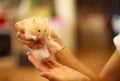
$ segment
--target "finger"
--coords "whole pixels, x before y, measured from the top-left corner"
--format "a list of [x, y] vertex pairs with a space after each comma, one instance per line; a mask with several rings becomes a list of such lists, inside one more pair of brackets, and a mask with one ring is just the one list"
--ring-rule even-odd
[[37, 44], [35, 45], [31, 46], [33, 47], [29, 46], [33, 49], [39, 49], [44, 47], [44, 45], [42, 44]]
[[37, 41], [37, 42], [42, 40], [38, 39], [38, 36], [36, 39], [30, 38], [26, 38], [24, 33], [19, 31], [17, 33], [17, 37], [23, 40], [32, 41]]
[[53, 73], [47, 72], [43, 72], [39, 74], [41, 75], [41, 76], [46, 78], [50, 81], [55, 81], [56, 79], [56, 77], [51, 74]]
[[27, 52], [26, 55], [27, 53], [28, 58], [33, 65], [37, 66], [39, 63], [38, 62], [34, 57], [31, 52]]
[[33, 49], [34, 44], [32, 43], [30, 43], [30, 41], [21, 40], [21, 43], [28, 46], [29, 48]]
[[27, 52], [28, 58], [31, 63], [41, 72], [48, 72], [49, 70], [49, 69], [45, 67], [45, 66], [35, 59], [35, 58], [32, 54], [31, 52]]
[[21, 40], [21, 43], [28, 46], [29, 48], [34, 49], [39, 49], [44, 47], [44, 45], [43, 44], [38, 42], [32, 41]]
[[32, 48], [43, 48], [43, 44], [41, 42], [37, 42], [36, 40], [36, 42], [34, 41], [22, 40], [21, 39], [21, 43], [29, 46]]
[[54, 60], [49, 60], [50, 63], [56, 67], [60, 67], [61, 65], [61, 64]]
[[49, 58], [50, 59], [44, 59], [42, 62], [49, 68], [54, 68], [62, 66], [63, 65], [54, 60]]
[[55, 68], [54, 64], [53, 64], [48, 60], [44, 60], [43, 62], [47, 67], [51, 69]]
[[15, 22], [15, 28], [21, 32], [24, 32], [24, 26], [21, 22], [17, 22], [16, 24]]
[[32, 41], [34, 39], [30, 39], [26, 38], [24, 34], [20, 32], [17, 32], [17, 37], [23, 40]]
[[23, 33], [19, 32], [17, 32], [17, 36], [20, 40], [21, 38], [21, 43], [22, 43], [30, 47], [31, 48], [35, 49], [39, 48], [43, 48], [44, 45], [41, 43], [41, 40], [36, 40], [36, 41], [32, 39], [27, 39], [24, 35]]
[[16, 35], [17, 37], [24, 40], [25, 38], [24, 34], [19, 31], [18, 31]]

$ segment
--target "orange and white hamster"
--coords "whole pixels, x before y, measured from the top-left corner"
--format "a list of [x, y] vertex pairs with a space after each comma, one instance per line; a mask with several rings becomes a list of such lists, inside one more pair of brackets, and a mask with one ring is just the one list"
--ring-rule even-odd
[[50, 57], [53, 53], [54, 54], [59, 51], [63, 48], [60, 44], [53, 40], [55, 39], [51, 37], [51, 32], [53, 31], [50, 27], [47, 19], [45, 18], [40, 18], [32, 17], [34, 18], [30, 18], [32, 19], [26, 23], [25, 24], [25, 36], [26, 38], [30, 38], [34, 40], [39, 39], [40, 39], [44, 46], [43, 48], [37, 49], [31, 49], [31, 51], [36, 58], [38, 60], [39, 60]]

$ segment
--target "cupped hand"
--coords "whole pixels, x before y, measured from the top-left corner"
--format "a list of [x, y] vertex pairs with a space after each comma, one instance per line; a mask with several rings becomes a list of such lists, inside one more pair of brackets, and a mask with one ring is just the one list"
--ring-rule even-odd
[[51, 60], [46, 60], [44, 59], [43, 61], [39, 61], [35, 59], [31, 52], [28, 52], [28, 54], [27, 52], [28, 58], [33, 65], [40, 71], [41, 76], [45, 77], [46, 78], [50, 81], [90, 81], [90, 79], [86, 76], [81, 73], [78, 72], [70, 68], [59, 63], [54, 60], [49, 59]]

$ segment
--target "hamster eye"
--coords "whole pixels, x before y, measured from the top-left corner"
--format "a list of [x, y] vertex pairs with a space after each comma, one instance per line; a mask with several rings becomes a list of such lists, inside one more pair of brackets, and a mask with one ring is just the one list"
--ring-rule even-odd
[[39, 32], [41, 32], [39, 28], [38, 31]]

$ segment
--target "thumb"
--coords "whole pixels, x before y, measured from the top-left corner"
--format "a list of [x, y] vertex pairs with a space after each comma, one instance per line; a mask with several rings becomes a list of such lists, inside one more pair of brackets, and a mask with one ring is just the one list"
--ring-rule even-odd
[[57, 78], [53, 75], [52, 74], [51, 72], [44, 72], [40, 73], [41, 76], [45, 78], [46, 78], [51, 81], [55, 81], [56, 79]]

